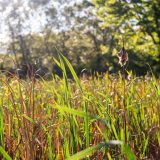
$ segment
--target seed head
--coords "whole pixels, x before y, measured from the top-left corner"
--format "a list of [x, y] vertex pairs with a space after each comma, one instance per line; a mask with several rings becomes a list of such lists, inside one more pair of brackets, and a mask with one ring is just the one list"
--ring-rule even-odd
[[122, 48], [118, 54], [119, 62], [119, 63], [121, 66], [125, 66], [127, 61], [128, 61], [128, 54], [123, 46]]

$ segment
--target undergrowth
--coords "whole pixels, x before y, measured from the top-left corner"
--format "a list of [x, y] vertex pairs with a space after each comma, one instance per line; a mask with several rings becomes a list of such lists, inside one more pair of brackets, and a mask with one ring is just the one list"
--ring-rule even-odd
[[[78, 78], [74, 70], [68, 60], [60, 54], [58, 60], [54, 59], [55, 63], [60, 67], [63, 73], [63, 79], [56, 76], [50, 81], [42, 80], [38, 80], [34, 78], [26, 80], [21, 80], [15, 76], [9, 79], [8, 77], [2, 75], [0, 79], [0, 159], [27, 159], [25, 160], [42, 159], [58, 160], [65, 159], [89, 159], [93, 160], [102, 159], [127, 159], [131, 160], [138, 159], [158, 159], [160, 156], [160, 95], [159, 80], [154, 77], [143, 77], [139, 78], [131, 75], [130, 79], [123, 79], [122, 75], [110, 75], [106, 73], [103, 78], [99, 75], [91, 77], [85, 76]], [[73, 79], [67, 79], [66, 66], [70, 69]], [[124, 83], [125, 85], [125, 96], [124, 93]], [[125, 100], [125, 108], [124, 105], [124, 98]]]

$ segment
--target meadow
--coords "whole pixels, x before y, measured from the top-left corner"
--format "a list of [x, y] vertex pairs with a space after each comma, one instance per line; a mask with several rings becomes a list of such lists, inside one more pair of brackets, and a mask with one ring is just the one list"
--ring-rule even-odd
[[[126, 78], [120, 73], [116, 75], [105, 74], [102, 76], [97, 73], [95, 76], [91, 76], [85, 75], [78, 77], [68, 60], [63, 56], [58, 60], [54, 59], [55, 63], [60, 67], [63, 73], [63, 77], [59, 77], [54, 74], [52, 79], [48, 81], [43, 79], [35, 79], [34, 76], [26, 80], [19, 79], [16, 75], [12, 77], [7, 77], [1, 74], [0, 83], [0, 159], [30, 160], [37, 159], [61, 160], [65, 159], [72, 160], [87, 159], [85, 160], [122, 159], [158, 159], [160, 155], [160, 86], [159, 88], [160, 79], [153, 77], [155, 75], [143, 77], [136, 77], [129, 72]], [[66, 67], [69, 69], [73, 79], [67, 78]]]

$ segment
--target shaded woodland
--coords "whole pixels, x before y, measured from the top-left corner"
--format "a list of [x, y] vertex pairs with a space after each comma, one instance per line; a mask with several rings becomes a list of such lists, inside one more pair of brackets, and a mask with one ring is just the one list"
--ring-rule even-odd
[[[0, 1], [0, 10], [1, 14], [4, 14], [5, 25], [9, 39], [7, 44], [2, 40], [1, 45], [6, 47], [5, 55], [1, 55], [1, 70], [7, 70], [11, 72], [19, 71], [22, 75], [28, 72], [28, 68], [34, 68], [35, 71], [39, 70], [39, 74], [42, 75], [47, 72], [60, 74], [60, 72], [53, 61], [53, 57], [57, 58], [59, 52], [64, 54], [71, 62], [78, 74], [81, 74], [82, 70], [86, 69], [88, 73], [103, 72], [116, 73], [119, 69], [117, 54], [123, 45], [122, 42], [124, 39], [125, 47], [129, 55], [129, 61], [127, 65], [127, 69], [132, 71], [138, 75], [146, 75], [149, 69], [148, 65], [150, 65], [154, 73], [158, 75], [160, 71], [160, 2], [157, 0], [126, 0], [122, 1], [112, 0], [95, 0], [91, 1], [83, 0], [80, 1], [60, 0], [53, 2], [50, 0], [30, 0], [26, 1], [20, 0], [16, 2], [4, 1]], [[35, 14], [40, 17], [43, 17], [43, 24], [39, 23], [31, 24], [35, 17], [36, 18]], [[37, 31], [31, 31], [38, 26]]]

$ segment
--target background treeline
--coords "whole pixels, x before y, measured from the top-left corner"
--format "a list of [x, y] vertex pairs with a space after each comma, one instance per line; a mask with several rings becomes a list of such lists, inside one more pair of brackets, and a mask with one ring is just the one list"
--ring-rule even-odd
[[[78, 74], [85, 69], [92, 74], [94, 71], [103, 72], [107, 71], [110, 73], [114, 73], [118, 71], [119, 67], [117, 55], [122, 46], [122, 38], [125, 42], [125, 47], [129, 55], [129, 62], [127, 65], [128, 70], [132, 70], [139, 75], [145, 75], [149, 69], [148, 64], [150, 65], [154, 73], [158, 74], [160, 70], [160, 0], [94, 0], [90, 1], [84, 0], [79, 1], [73, 0], [58, 0], [53, 2], [52, 0], [20, 0], [16, 2], [6, 1], [0, 2], [1, 4], [0, 12], [3, 13], [7, 12], [6, 16], [4, 16], [7, 33], [10, 39], [8, 43], [0, 43], [7, 46], [7, 52], [10, 57], [1, 54], [1, 69], [15, 70], [16, 68], [23, 70], [23, 74], [27, 73], [26, 66], [31, 65], [37, 70], [41, 69], [42, 74], [50, 71], [60, 74], [60, 70], [56, 66], [53, 61], [53, 57], [57, 57], [59, 51], [64, 54], [71, 62]], [[43, 18], [43, 24], [34, 23], [34, 18], [36, 19], [38, 16]], [[38, 27], [37, 31], [32, 31], [32, 27]]]

